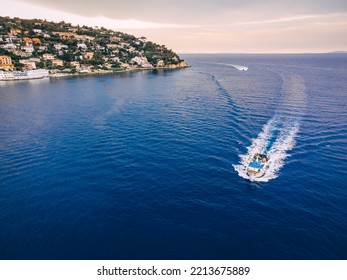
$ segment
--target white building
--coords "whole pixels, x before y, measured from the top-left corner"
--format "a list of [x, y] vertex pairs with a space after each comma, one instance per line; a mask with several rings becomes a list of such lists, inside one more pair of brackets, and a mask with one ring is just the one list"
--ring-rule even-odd
[[29, 78], [41, 78], [48, 77], [49, 75], [49, 74], [48, 70], [42, 69], [35, 69], [37, 70], [33, 70], [27, 71], [27, 74]]
[[98, 50], [105, 50], [105, 47], [103, 46], [97, 45], [96, 48]]
[[67, 49], [68, 49], [68, 46], [67, 45], [59, 44], [55, 44], [54, 47], [56, 50]]
[[6, 39], [5, 37], [5, 41], [8, 43], [13, 43], [15, 41], [21, 41], [21, 39], [16, 37], [16, 36], [9, 35]]
[[54, 60], [55, 58], [56, 57], [52, 54], [50, 54], [46, 53], [42, 55], [44, 61], [45, 60]]
[[77, 48], [86, 49], [87, 49], [87, 48], [86, 44], [82, 43], [78, 44], [77, 43]]
[[110, 49], [115, 49], [119, 48], [119, 45], [117, 44], [107, 44], [107, 47]]
[[8, 72], [0, 71], [0, 80], [20, 80], [37, 79], [47, 77], [49, 76], [49, 74], [48, 70], [40, 69], [36, 69], [38, 70], [32, 70], [21, 72], [18, 71], [14, 72]]
[[0, 71], [0, 80], [9, 80], [14, 79], [14, 77], [13, 72], [10, 72]]
[[34, 47], [32, 46], [22, 46], [21, 49], [22, 50], [29, 54], [32, 54], [30, 53], [34, 52]]
[[25, 60], [19, 60], [19, 62], [25, 65], [26, 69], [31, 69], [29, 70], [36, 69], [36, 63], [35, 61]]
[[15, 50], [16, 49], [16, 45], [12, 43], [8, 43], [8, 44], [3, 45], [3, 48], [9, 50]]
[[148, 61], [146, 57], [140, 57], [138, 56], [131, 59], [132, 64], [133, 63], [135, 63], [144, 68], [153, 68], [153, 64], [152, 66]]
[[70, 66], [76, 68], [76, 69], [80, 69], [80, 63], [77, 61], [72, 61], [71, 63], [70, 61]]
[[164, 61], [163, 60], [159, 60], [157, 64], [157, 67], [164, 67], [165, 65], [164, 66]]

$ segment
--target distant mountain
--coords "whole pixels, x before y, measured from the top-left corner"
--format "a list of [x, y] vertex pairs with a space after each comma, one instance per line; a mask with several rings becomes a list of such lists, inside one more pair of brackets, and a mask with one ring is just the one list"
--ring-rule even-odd
[[135, 36], [101, 27], [94, 28], [86, 26], [74, 26], [70, 23], [62, 21], [57, 23], [39, 19], [25, 19], [5, 17], [0, 17], [0, 56], [4, 56], [7, 60], [6, 65], [9, 71], [12, 66], [13, 70], [21, 70], [31, 68], [37, 68], [60, 71], [86, 69], [89, 71], [100, 70], [146, 68], [168, 68], [173, 69], [187, 67], [187, 63], [174, 52], [165, 46], [149, 41], [144, 37], [137, 38]]
[[347, 54], [347, 51], [333, 51], [331, 52], [328, 53], [339, 54]]

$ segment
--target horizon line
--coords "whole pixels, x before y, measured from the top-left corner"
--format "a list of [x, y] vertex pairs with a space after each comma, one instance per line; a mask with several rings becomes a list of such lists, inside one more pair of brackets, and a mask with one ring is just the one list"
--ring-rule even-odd
[[328, 51], [326, 52], [177, 52], [177, 54], [182, 55], [213, 55], [226, 54], [245, 55], [279, 55], [298, 54], [347, 54], [347, 51]]

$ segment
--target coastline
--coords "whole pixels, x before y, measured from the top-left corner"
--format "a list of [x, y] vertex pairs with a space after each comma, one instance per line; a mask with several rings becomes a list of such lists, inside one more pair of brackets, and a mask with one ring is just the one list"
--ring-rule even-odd
[[71, 74], [72, 73], [61, 73], [63, 72], [49, 74], [48, 76], [36, 77], [24, 77], [8, 78], [4, 78], [0, 79], [0, 81], [8, 82], [9, 81], [14, 81], [35, 80], [47, 78], [58, 78], [79, 77], [102, 75], [122, 73], [131, 72], [141, 71], [156, 70], [176, 70], [188, 68], [192, 67], [188, 65], [186, 65], [188, 66], [180, 67], [155, 67], [139, 68], [115, 70], [100, 70], [88, 72], [79, 72]]

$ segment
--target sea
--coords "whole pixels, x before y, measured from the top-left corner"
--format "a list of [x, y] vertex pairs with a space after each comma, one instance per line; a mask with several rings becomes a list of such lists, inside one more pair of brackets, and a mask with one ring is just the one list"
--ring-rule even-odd
[[[35, 259], [45, 260], [74, 259], [179, 260], [201, 259], [288, 260], [347, 259], [347, 54], [328, 54], [246, 55], [242, 54], [182, 55], [191, 67], [178, 70], [150, 70], [95, 76], [0, 82], [0, 259], [18, 260]], [[255, 154], [265, 152], [269, 158], [269, 165], [262, 177], [250, 177], [245, 170]]]

